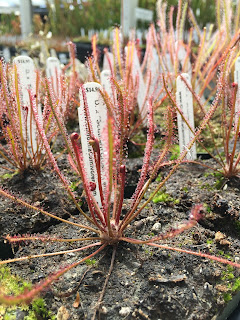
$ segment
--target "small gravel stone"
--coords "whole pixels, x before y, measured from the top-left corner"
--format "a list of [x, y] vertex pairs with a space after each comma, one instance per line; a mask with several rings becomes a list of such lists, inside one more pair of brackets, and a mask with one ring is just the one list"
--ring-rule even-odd
[[204, 287], [204, 289], [208, 291], [212, 291], [213, 286], [207, 282], [205, 282]]
[[16, 313], [16, 320], [24, 320], [27, 315], [27, 312], [22, 310], [17, 310]]
[[162, 227], [161, 224], [162, 223], [157, 222], [153, 225], [152, 230], [155, 234], [156, 233], [160, 232]]
[[131, 308], [129, 307], [122, 307], [119, 312], [120, 315], [124, 317], [129, 315], [131, 311]]
[[107, 314], [107, 308], [104, 306], [102, 306], [101, 309], [101, 313], [103, 314]]

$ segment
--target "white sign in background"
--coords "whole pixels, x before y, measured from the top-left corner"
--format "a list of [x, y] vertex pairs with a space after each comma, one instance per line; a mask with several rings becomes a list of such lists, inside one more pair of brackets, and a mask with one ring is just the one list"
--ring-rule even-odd
[[137, 7], [136, 9], [135, 7], [135, 16], [137, 20], [141, 20], [151, 22], [153, 21], [153, 11], [151, 10]]
[[240, 57], [238, 57], [235, 63], [234, 80], [235, 83], [237, 83], [238, 87], [236, 98], [235, 109], [235, 126], [236, 128], [239, 119], [240, 113]]
[[[24, 118], [23, 114], [24, 115], [27, 111], [27, 120], [26, 124], [27, 128], [27, 137], [25, 137], [27, 140], [27, 144], [28, 148], [33, 149], [33, 153], [37, 151], [37, 142], [36, 125], [32, 114], [30, 102], [29, 94], [28, 90], [30, 89], [34, 95], [36, 92], [36, 74], [34, 65], [33, 61], [30, 57], [26, 56], [19, 56], [13, 59], [13, 65], [16, 65], [17, 69], [19, 87], [20, 97], [22, 112], [22, 118]], [[25, 129], [23, 126], [23, 134], [25, 134]], [[32, 139], [32, 145], [30, 144]], [[32, 122], [31, 120], [32, 117]]]
[[147, 89], [144, 81], [143, 76], [141, 69], [140, 63], [135, 46], [131, 45], [128, 45], [125, 49], [125, 54], [129, 56], [129, 61], [132, 62], [132, 76], [134, 81], [136, 81], [137, 77], [138, 77], [139, 88], [138, 89], [137, 100], [139, 108], [139, 110], [143, 118], [145, 117], [144, 125], [147, 121], [146, 117], [147, 113], [147, 105], [145, 100], [146, 94]]
[[131, 30], [132, 29], [136, 29], [136, 24], [137, 20], [147, 21], [149, 22], [153, 21], [153, 11], [151, 10], [146, 9], [142, 8], [139, 8], [138, 5], [139, 0], [121, 0], [121, 24], [123, 31], [123, 35], [127, 37], [128, 37]]
[[59, 59], [55, 57], [48, 57], [46, 61], [46, 75], [52, 82], [54, 92], [57, 97], [59, 93], [58, 86], [59, 79], [61, 72], [61, 68]]
[[110, 98], [112, 103], [114, 104], [116, 100], [116, 91], [115, 91], [113, 86], [111, 82], [111, 71], [109, 70], [103, 70], [101, 73], [100, 78], [101, 84], [103, 88], [107, 93], [109, 97]]
[[114, 58], [113, 53], [109, 52], [106, 53], [104, 53], [103, 64], [103, 70], [111, 70], [110, 65], [111, 64], [112, 69], [114, 65]]
[[50, 48], [50, 56], [53, 57], [57, 58], [57, 54], [55, 49], [54, 48]]
[[[191, 87], [190, 77], [188, 73], [184, 73], [177, 77], [177, 90], [176, 95], [177, 103], [183, 114], [188, 121], [190, 125], [193, 130], [195, 129], [194, 122], [193, 99], [192, 94], [184, 82], [181, 78], [181, 75], [185, 79], [189, 86]], [[181, 153], [186, 149], [189, 142], [193, 139], [194, 135], [188, 127], [182, 118], [182, 117], [178, 111], [177, 114], [178, 131], [179, 139], [179, 144]], [[194, 144], [187, 154], [186, 157], [187, 160], [195, 160], [197, 157], [196, 148], [196, 144]]]
[[[156, 48], [154, 47], [152, 47], [151, 54], [149, 58], [149, 62], [150, 66], [149, 69], [151, 73], [151, 81], [149, 93], [151, 97], [152, 94], [155, 99], [156, 95], [157, 93], [158, 95], [160, 88], [160, 84], [157, 84], [159, 80], [159, 77], [161, 73], [161, 68], [159, 59]], [[161, 97], [163, 96], [162, 94]]]
[[178, 66], [180, 73], [183, 68], [185, 64], [185, 70], [183, 70], [191, 76], [192, 74], [192, 67], [190, 61], [188, 56], [187, 58], [187, 52], [184, 46], [181, 42], [176, 41], [175, 44], [175, 50], [177, 51], [178, 63], [180, 63], [180, 66]]
[[3, 56], [5, 60], [8, 64], [9, 61], [10, 63], [11, 57], [10, 49], [8, 47], [4, 47], [3, 50]]
[[87, 81], [86, 80], [88, 76], [88, 71], [86, 67], [79, 59], [75, 58], [75, 69], [77, 73], [78, 74], [80, 79], [83, 83]]
[[136, 28], [136, 24], [135, 9], [138, 5], [138, 0], [121, 0], [121, 24], [123, 31], [123, 35], [127, 37], [129, 36], [129, 31]]
[[108, 156], [107, 152], [108, 148], [108, 139], [103, 139], [103, 135], [106, 134], [107, 126], [107, 108], [99, 91], [103, 89], [100, 84], [93, 82], [89, 82], [84, 84], [80, 90], [80, 106], [78, 110], [79, 123], [82, 149], [84, 165], [87, 176], [88, 181], [96, 184], [96, 189], [92, 192], [99, 206], [102, 207], [101, 199], [99, 189], [97, 171], [96, 169], [92, 147], [89, 143], [90, 138], [91, 138], [89, 133], [86, 115], [84, 109], [84, 103], [82, 90], [84, 90], [86, 97], [90, 117], [94, 136], [99, 140], [101, 159], [101, 175], [103, 190], [104, 195], [107, 187], [108, 165]]

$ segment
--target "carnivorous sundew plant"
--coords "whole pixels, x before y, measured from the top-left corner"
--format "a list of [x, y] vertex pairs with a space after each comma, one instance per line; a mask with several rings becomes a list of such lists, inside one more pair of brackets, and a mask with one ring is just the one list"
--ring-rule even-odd
[[[31, 166], [35, 168], [40, 168], [45, 158], [42, 143], [37, 133], [33, 116], [30, 106], [27, 88], [24, 88], [22, 82], [20, 82], [20, 77], [25, 77], [25, 74], [21, 75], [19, 73], [18, 65], [16, 64], [7, 66], [1, 59], [0, 64], [0, 75], [1, 79], [0, 94], [1, 103], [0, 112], [1, 138], [5, 140], [5, 144], [1, 144], [0, 149], [1, 156], [16, 169], [23, 172], [27, 167]], [[32, 83], [33, 99], [35, 99], [38, 106], [40, 100], [39, 93], [40, 75], [29, 67], [27, 77]], [[46, 114], [46, 109], [43, 115], [44, 126], [50, 142], [54, 136], [56, 131], [50, 122], [51, 115]], [[27, 61], [29, 65], [33, 66], [31, 59], [27, 57], [22, 59]]]
[[[223, 57], [222, 53], [231, 47], [233, 43], [237, 40], [239, 33], [239, 2], [237, 5], [236, 12], [236, 16], [234, 17], [231, 6], [231, 1], [226, 0], [222, 1], [216, 1], [216, 13], [218, 29], [214, 31], [214, 25], [210, 25], [209, 28], [200, 29], [190, 5], [188, 1], [178, 1], [176, 23], [174, 26], [174, 7], [167, 8], [167, 2], [159, 0], [157, 3], [158, 29], [156, 30], [154, 26], [151, 26], [151, 36], [158, 55], [161, 68], [164, 72], [165, 77], [169, 78], [168, 82], [174, 89], [176, 84], [175, 79], [180, 72], [187, 73], [191, 76], [191, 82], [192, 88], [199, 97], [203, 104], [207, 106], [208, 102], [212, 100], [216, 93], [216, 86], [212, 84], [216, 82], [217, 76], [218, 68], [222, 61]], [[185, 24], [187, 17], [192, 28], [185, 30]], [[196, 107], [195, 116], [199, 114]]]
[[[64, 69], [72, 67], [72, 71], [68, 74], [60, 69], [60, 62], [58, 71], [56, 68], [52, 70], [52, 75], [46, 81], [41, 70], [35, 68], [32, 59], [28, 57], [18, 57], [14, 59], [15, 63], [7, 65], [2, 59], [0, 62], [0, 77], [1, 81], [0, 88], [0, 97], [1, 101], [0, 114], [1, 138], [4, 142], [0, 147], [0, 154], [11, 166], [10, 170], [17, 170], [21, 172], [30, 167], [36, 169], [42, 168], [46, 160], [45, 150], [41, 139], [38, 132], [31, 107], [34, 99], [34, 104], [38, 106], [39, 121], [41, 121], [49, 144], [53, 147], [57, 135], [59, 130], [53, 112], [58, 114], [58, 122], [67, 122], [76, 116], [76, 111], [79, 104], [77, 92], [79, 91], [81, 81], [76, 71], [75, 47], [73, 43], [69, 43], [70, 58], [70, 64]], [[54, 104], [54, 109], [49, 106]]]
[[[223, 95], [223, 86], [225, 74], [225, 67], [229, 52], [226, 52], [219, 74], [217, 93], [215, 100], [205, 115], [199, 127], [194, 133], [194, 137], [164, 178], [163, 177], [149, 197], [144, 198], [151, 183], [158, 173], [172, 144], [173, 122], [172, 107], [168, 106], [166, 110], [166, 121], [167, 133], [164, 146], [155, 160], [151, 159], [154, 142], [154, 119], [152, 99], [147, 99], [147, 106], [148, 130], [141, 174], [127, 211], [123, 210], [124, 200], [124, 190], [126, 175], [126, 142], [123, 138], [124, 122], [124, 105], [122, 89], [117, 80], [115, 82], [118, 93], [116, 97], [120, 112], [117, 116], [113, 111], [115, 101], [106, 96], [104, 91], [98, 83], [87, 83], [81, 87], [81, 103], [79, 112], [85, 132], [81, 130], [81, 137], [75, 132], [69, 137], [63, 125], [62, 121], [58, 121], [58, 114], [55, 110], [55, 104], [51, 102], [49, 106], [63, 136], [67, 151], [70, 164], [81, 179], [89, 210], [88, 212], [84, 212], [81, 207], [80, 202], [72, 190], [68, 181], [60, 170], [49, 145], [48, 139], [38, 112], [36, 101], [30, 91], [31, 107], [39, 134], [47, 156], [55, 171], [58, 175], [66, 190], [78, 209], [80, 214], [79, 220], [66, 220], [48, 212], [15, 196], [5, 189], [0, 189], [1, 196], [9, 199], [37, 213], [49, 216], [67, 224], [83, 229], [92, 233], [80, 238], [56, 238], [36, 236], [7, 236], [6, 240], [13, 244], [26, 240], [50, 242], [75, 242], [80, 244], [78, 248], [50, 253], [38, 254], [0, 261], [0, 265], [21, 261], [70, 253], [75, 253], [86, 250], [93, 249], [92, 253], [88, 254], [83, 258], [57, 271], [31, 290], [18, 296], [0, 296], [0, 302], [8, 305], [21, 303], [30, 301], [44, 289], [65, 273], [103, 250], [108, 246], [113, 246], [112, 262], [114, 261], [116, 251], [120, 242], [151, 246], [195, 255], [200, 257], [207, 258], [236, 267], [240, 267], [239, 263], [200, 252], [195, 252], [162, 244], [161, 241], [172, 238], [196, 225], [201, 216], [202, 204], [196, 204], [191, 210], [189, 219], [174, 227], [153, 237], [147, 237], [139, 239], [126, 235], [128, 227], [138, 216], [178, 168], [183, 161], [188, 151], [199, 138], [203, 130], [218, 107]], [[102, 300], [104, 291], [112, 269], [112, 263], [99, 300], [99, 304]], [[99, 106], [104, 109], [106, 116], [102, 117], [102, 123], [99, 122]], [[46, 95], [50, 98], [49, 84], [46, 80]], [[88, 96], [94, 92], [94, 100]]]
[[[46, 155], [44, 149], [41, 139], [38, 133], [32, 111], [30, 105], [32, 99], [38, 107], [39, 121], [41, 121], [49, 143], [53, 143], [58, 131], [52, 112], [49, 107], [49, 101], [47, 97], [42, 95], [42, 88], [43, 82], [39, 71], [31, 68], [24, 71], [17, 64], [7, 65], [1, 59], [0, 64], [0, 75], [1, 79], [0, 92], [1, 105], [0, 110], [1, 139], [5, 141], [0, 146], [0, 155], [10, 164], [9, 169], [14, 171], [16, 169], [21, 172], [30, 167], [36, 169], [40, 169], [43, 165], [46, 159]], [[32, 60], [28, 57], [21, 57], [19, 64], [25, 61], [33, 67]], [[25, 73], [31, 83], [31, 87], [24, 87], [24, 82]], [[64, 98], [64, 94], [60, 99], [60, 103]], [[31, 89], [31, 99], [29, 95]]]
[[[235, 65], [238, 58], [238, 50], [236, 44], [239, 40], [234, 38], [232, 43], [231, 41], [232, 48], [224, 63], [224, 76], [222, 79], [222, 95], [218, 107], [211, 118], [210, 118], [206, 129], [208, 138], [208, 148], [205, 140], [206, 134], [204, 131], [198, 142], [205, 152], [206, 152], [217, 162], [217, 167], [211, 167], [214, 171], [221, 173], [224, 177], [229, 178], [239, 176], [239, 163], [240, 159], [238, 143], [239, 139], [240, 120], [239, 113], [239, 97], [238, 84], [230, 81], [232, 80], [231, 76], [234, 72]], [[191, 92], [197, 107], [202, 115], [207, 115], [207, 108], [206, 104], [203, 104], [200, 98], [188, 84], [184, 77], [181, 77], [185, 84]], [[179, 112], [192, 132], [194, 132], [186, 118], [184, 116], [173, 96], [169, 90], [167, 90], [169, 96], [177, 112]]]
[[[105, 53], [104, 57], [106, 61], [105, 68], [101, 73], [98, 61], [96, 42], [96, 37], [93, 37], [93, 56], [89, 58], [87, 62], [89, 69], [90, 80], [102, 84], [105, 89], [104, 93], [106, 102], [107, 97], [111, 98], [112, 102], [112, 113], [119, 113], [119, 109], [118, 105], [120, 100], [116, 100], [117, 95], [121, 95], [121, 100], [124, 105], [121, 109], [124, 114], [122, 118], [124, 122], [124, 131], [122, 132], [126, 141], [133, 138], [139, 131], [142, 127], [146, 126], [147, 120], [147, 99], [152, 96], [152, 103], [154, 112], [158, 108], [166, 96], [163, 92], [164, 90], [160, 73], [160, 68], [155, 66], [156, 58], [154, 61], [152, 54], [153, 47], [149, 44], [147, 52], [142, 66], [139, 59], [137, 42], [133, 39], [124, 46], [122, 35], [119, 28], [115, 28], [113, 32], [113, 42], [111, 50], [105, 49]], [[106, 80], [108, 82], [107, 89], [105, 84]], [[103, 78], [103, 74], [108, 76]]]

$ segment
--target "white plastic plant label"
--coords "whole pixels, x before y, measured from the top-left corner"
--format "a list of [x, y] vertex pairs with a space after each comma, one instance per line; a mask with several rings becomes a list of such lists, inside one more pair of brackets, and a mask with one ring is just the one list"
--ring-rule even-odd
[[108, 146], [107, 138], [103, 140], [103, 135], [106, 134], [107, 124], [107, 108], [101, 95], [99, 91], [102, 88], [100, 84], [93, 82], [89, 82], [84, 84], [80, 90], [80, 106], [78, 109], [79, 124], [80, 130], [83, 159], [88, 181], [95, 184], [96, 186], [95, 190], [92, 191], [95, 198], [100, 207], [102, 207], [100, 194], [99, 189], [97, 172], [95, 164], [93, 151], [89, 141], [91, 139], [90, 134], [88, 128], [87, 118], [84, 109], [84, 105], [83, 92], [85, 92], [86, 99], [88, 107], [91, 124], [93, 131], [94, 136], [99, 140], [100, 151], [101, 157], [101, 175], [103, 191], [106, 190], [107, 183], [108, 169], [108, 158], [107, 154]]
[[[22, 115], [27, 114], [27, 119], [26, 123], [27, 129], [27, 138], [26, 136], [28, 148], [32, 149], [33, 153], [37, 151], [37, 141], [36, 126], [32, 112], [30, 102], [29, 94], [28, 90], [30, 89], [34, 95], [36, 92], [36, 74], [34, 65], [33, 61], [30, 57], [26, 56], [19, 56], [13, 59], [13, 65], [16, 65], [17, 69], [19, 88], [21, 105], [22, 109]], [[24, 133], [26, 131], [22, 128]]]
[[57, 58], [57, 54], [55, 49], [53, 48], [51, 48], [50, 51], [50, 56], [53, 57]]
[[239, 119], [240, 113], [240, 57], [238, 57], [235, 63], [234, 80], [235, 83], [237, 83], [238, 87], [236, 99], [235, 110], [235, 127], [237, 124]]
[[[189, 86], [191, 87], [190, 77], [188, 73], [183, 73], [182, 75], [177, 77], [177, 91], [176, 93], [177, 103], [182, 112], [184, 116], [188, 121], [190, 125], [193, 130], [195, 129], [194, 124], [193, 98], [191, 92], [181, 78], [181, 76], [185, 79]], [[178, 130], [179, 140], [180, 152], [182, 153], [187, 147], [190, 141], [193, 139], [194, 135], [189, 128], [182, 118], [181, 114], [178, 111], [177, 116]], [[187, 160], [194, 160], [197, 158], [196, 149], [196, 145], [194, 144], [187, 154], [186, 157]]]
[[116, 93], [113, 87], [110, 78], [111, 80], [111, 71], [109, 70], [103, 70], [101, 73], [100, 77], [101, 81], [101, 84], [103, 88], [107, 93], [113, 103], [116, 99]]
[[28, 52], [25, 50], [21, 50], [21, 56], [28, 56]]
[[144, 81], [143, 76], [141, 69], [140, 63], [135, 46], [130, 44], [125, 49], [125, 53], [128, 57], [131, 64], [132, 62], [132, 75], [135, 82], [137, 77], [138, 77], [139, 87], [138, 91], [137, 100], [139, 108], [139, 110], [143, 118], [145, 118], [144, 125], [147, 121], [146, 117], [147, 113], [147, 107], [145, 99], [147, 89]]
[[59, 59], [61, 64], [65, 64], [65, 66], [68, 62], [67, 54], [65, 53], [59, 53]]
[[76, 72], [78, 73], [80, 80], [84, 83], [86, 80], [88, 76], [88, 71], [86, 67], [79, 59], [75, 58], [75, 64]]
[[3, 56], [5, 60], [8, 64], [9, 61], [10, 63], [11, 57], [10, 49], [8, 47], [4, 47], [3, 50]]
[[[160, 63], [156, 48], [154, 47], [152, 47], [152, 49], [149, 61], [150, 63], [150, 65], [149, 69], [151, 73], [151, 81], [149, 93], [150, 97], [152, 94], [155, 99], [155, 95], [158, 94], [158, 93], [160, 89], [159, 76], [160, 78], [161, 70]], [[160, 98], [163, 97], [163, 94], [162, 94]]]
[[40, 43], [40, 50], [39, 57], [40, 63], [45, 64], [46, 64], [46, 61], [49, 56], [49, 52], [48, 47], [45, 41], [41, 40]]
[[187, 57], [187, 52], [184, 46], [181, 42], [176, 41], [175, 44], [175, 49], [177, 52], [178, 61], [179, 65], [179, 72], [185, 72], [189, 74], [191, 77], [192, 73], [192, 68], [191, 63], [189, 59], [189, 57]]
[[174, 71], [173, 63], [172, 62], [170, 53], [166, 53], [165, 58], [165, 70], [163, 71], [173, 73]]
[[109, 52], [105, 53], [104, 52], [103, 65], [103, 70], [111, 70], [111, 66], [113, 69], [114, 63], [114, 58], [113, 53]]
[[46, 61], [46, 74], [47, 78], [51, 80], [52, 82], [53, 89], [56, 96], [58, 96], [59, 92], [58, 87], [59, 78], [61, 73], [61, 68], [59, 59], [54, 57], [48, 57]]

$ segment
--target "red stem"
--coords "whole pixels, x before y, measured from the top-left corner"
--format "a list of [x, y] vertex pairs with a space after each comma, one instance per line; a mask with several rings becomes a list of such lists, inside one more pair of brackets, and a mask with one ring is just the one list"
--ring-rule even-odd
[[125, 165], [121, 165], [120, 168], [121, 181], [120, 192], [120, 200], [118, 205], [118, 209], [117, 213], [116, 218], [115, 220], [117, 225], [119, 224], [120, 216], [122, 211], [122, 207], [124, 196], [125, 176], [126, 178], [126, 169]]

